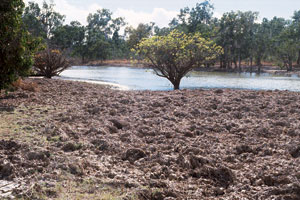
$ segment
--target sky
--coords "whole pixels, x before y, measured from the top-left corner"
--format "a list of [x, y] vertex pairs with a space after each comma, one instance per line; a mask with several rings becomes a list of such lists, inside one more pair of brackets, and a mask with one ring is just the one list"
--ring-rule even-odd
[[[56, 6], [55, 10], [62, 14], [66, 15], [66, 23], [76, 20], [86, 25], [86, 19], [89, 13], [95, 13], [98, 9], [105, 8], [109, 9], [114, 13], [114, 17], [124, 17], [127, 23], [135, 27], [140, 23], [145, 23], [154, 22], [161, 27], [167, 26], [170, 21], [178, 14], [181, 8], [188, 7], [195, 7], [196, 3], [201, 3], [203, 0], [127, 0], [53, 0]], [[241, 10], [242, 11], [258, 11], [260, 14], [260, 19], [266, 17], [270, 19], [276, 16], [278, 17], [291, 18], [295, 10], [300, 10], [300, 0], [222, 0], [211, 0], [211, 2], [215, 8], [214, 12], [216, 17], [220, 17], [225, 12]], [[41, 4], [44, 0], [25, 0], [25, 3], [32, 1]], [[45, 1], [50, 2], [50, 0]]]

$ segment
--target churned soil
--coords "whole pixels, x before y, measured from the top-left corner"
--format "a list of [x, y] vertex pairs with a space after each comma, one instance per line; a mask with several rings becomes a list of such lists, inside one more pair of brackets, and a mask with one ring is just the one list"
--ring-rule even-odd
[[0, 180], [21, 182], [22, 189], [14, 189], [13, 194], [16, 198], [41, 199], [86, 199], [151, 199], [155, 200], [190, 199], [270, 199], [283, 199], [296, 200], [300, 199], [300, 93], [284, 91], [255, 91], [223, 89], [207, 90], [155, 91], [118, 91], [99, 85], [58, 80], [34, 79], [26, 82], [35, 82], [38, 88], [35, 92], [20, 90], [6, 94], [2, 93], [0, 99]]

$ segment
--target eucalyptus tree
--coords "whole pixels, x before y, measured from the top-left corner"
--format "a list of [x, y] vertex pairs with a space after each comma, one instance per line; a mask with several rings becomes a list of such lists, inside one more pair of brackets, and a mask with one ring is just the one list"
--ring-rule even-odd
[[149, 37], [153, 36], [153, 31], [155, 24], [156, 23], [151, 22], [149, 23], [141, 23], [136, 27], [138, 28], [133, 28], [132, 26], [128, 27], [125, 29], [125, 33], [127, 36], [127, 44], [130, 49], [135, 48], [137, 44], [139, 44], [140, 41], [145, 38], [149, 38]]
[[125, 25], [124, 18], [113, 18], [112, 15], [113, 14], [110, 10], [106, 9], [101, 9], [96, 11], [98, 12], [89, 15], [87, 19], [88, 24], [86, 28], [86, 41], [88, 56], [91, 59], [97, 59], [104, 60], [109, 58], [113, 53], [113, 49], [114, 49], [113, 45], [116, 45], [120, 39], [119, 34], [119, 30]]
[[253, 44], [255, 36], [254, 34], [255, 28], [255, 22], [258, 16], [258, 13], [249, 11], [247, 12], [240, 12], [242, 11], [234, 12], [233, 11], [228, 13], [224, 13], [219, 23], [218, 36], [217, 40], [219, 45], [221, 45], [224, 49], [224, 54], [221, 58], [221, 67], [231, 68], [233, 63], [235, 64], [235, 68], [239, 68], [241, 71], [241, 62], [242, 60], [253, 56], [253, 52], [254, 48]]
[[274, 38], [275, 44], [276, 44], [275, 48], [276, 54], [275, 54], [277, 58], [279, 58], [283, 65], [287, 70], [288, 71], [292, 71], [293, 69], [293, 62], [296, 60], [297, 54], [299, 50], [299, 44], [297, 38], [297, 32], [292, 22], [288, 20], [284, 29], [281, 31], [279, 35]]
[[[258, 66], [258, 71], [260, 74], [262, 64], [262, 60], [266, 58], [270, 50], [271, 46], [271, 39], [272, 39], [270, 35], [271, 30], [270, 29], [270, 24], [268, 19], [267, 18], [263, 18], [262, 22], [259, 24], [255, 24], [254, 31], [254, 39], [253, 41], [251, 51], [252, 49], [252, 54], [255, 60], [256, 66]], [[251, 60], [251, 73], [252, 71], [252, 58]]]
[[175, 18], [171, 21], [169, 25], [171, 29], [176, 29], [183, 32], [188, 33], [192, 33], [199, 32], [201, 33], [203, 37], [211, 37], [211, 36], [213, 25], [212, 21], [214, 20], [213, 15], [214, 6], [211, 4], [209, 0], [207, 0], [201, 3], [197, 3], [196, 6], [192, 8], [186, 7], [180, 10], [180, 14]]
[[33, 2], [29, 2], [28, 6], [26, 7], [24, 12], [23, 15], [23, 21], [25, 26], [28, 30], [31, 33], [35, 36], [41, 37], [47, 41], [45, 42], [49, 42], [53, 34], [56, 29], [63, 25], [65, 18], [65, 16], [59, 13], [54, 10], [55, 5], [52, 2], [48, 3], [44, 0], [42, 7], [40, 8], [38, 4]]
[[293, 26], [295, 30], [295, 36], [294, 34], [297, 43], [298, 45], [298, 52], [297, 65], [300, 66], [300, 9], [299, 11], [295, 11], [293, 16], [292, 18], [293, 22]]
[[72, 21], [71, 23], [63, 26], [58, 27], [53, 33], [53, 35], [51, 39], [51, 44], [63, 50], [67, 50], [72, 51], [76, 46], [80, 45], [84, 42], [85, 36], [85, 27], [82, 25], [77, 21]]

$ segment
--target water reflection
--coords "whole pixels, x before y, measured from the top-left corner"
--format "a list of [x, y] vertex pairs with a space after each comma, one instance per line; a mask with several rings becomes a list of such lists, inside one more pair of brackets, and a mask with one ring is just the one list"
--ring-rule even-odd
[[[206, 72], [194, 71], [190, 73], [181, 81], [181, 88], [187, 88], [191, 89], [200, 88], [229, 88], [242, 89], [265, 90], [274, 90], [276, 89], [281, 90], [300, 91], [300, 78], [294, 75], [290, 76], [283, 76], [264, 73], [260, 74], [252, 73], [234, 73], [212, 72]], [[97, 67], [75, 66], [65, 71], [61, 74], [61, 78], [66, 79], [79, 80], [102, 81], [122, 85], [132, 90], [171, 90], [173, 87], [171, 83], [166, 79], [156, 76], [151, 69], [145, 69], [125, 67]]]

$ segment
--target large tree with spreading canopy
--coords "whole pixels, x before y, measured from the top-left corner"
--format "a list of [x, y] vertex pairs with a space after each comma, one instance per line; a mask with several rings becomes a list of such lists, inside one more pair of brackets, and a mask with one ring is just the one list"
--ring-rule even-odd
[[166, 78], [172, 83], [175, 89], [179, 89], [180, 84], [181, 80], [186, 74], [192, 70], [197, 67], [204, 66], [208, 63], [215, 61], [222, 52], [222, 48], [218, 46], [212, 41], [208, 39], [203, 38], [200, 33], [191, 34], [187, 34], [180, 32], [174, 29], [171, 33], [165, 36], [155, 36], [148, 39], [144, 39], [136, 46], [136, 50], [134, 50], [138, 56], [142, 56], [148, 64], [154, 71], [158, 76]]

